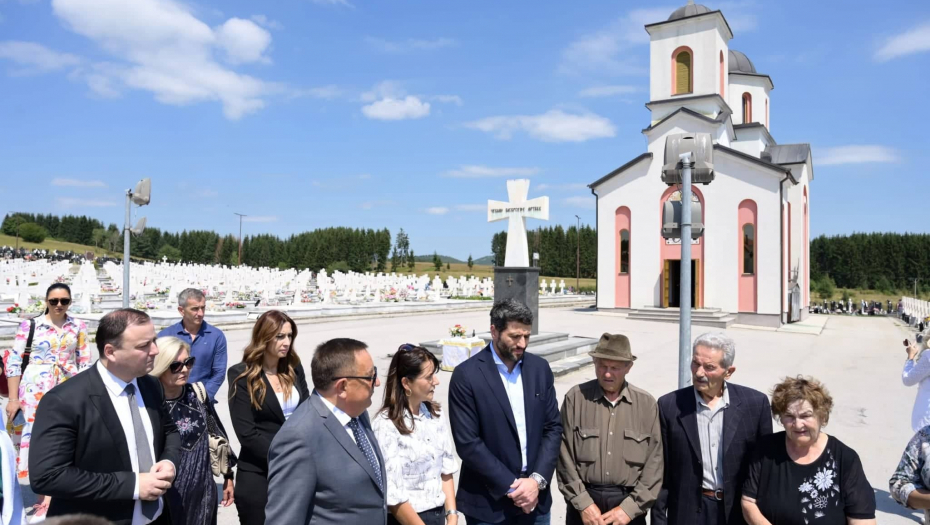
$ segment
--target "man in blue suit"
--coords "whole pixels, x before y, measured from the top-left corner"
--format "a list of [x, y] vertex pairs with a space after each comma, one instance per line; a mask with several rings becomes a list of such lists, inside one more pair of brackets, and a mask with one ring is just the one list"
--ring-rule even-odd
[[546, 525], [550, 523], [551, 494], [548, 485], [553, 476], [559, 454], [562, 430], [551, 369], [545, 359], [526, 352], [534, 316], [526, 306], [512, 299], [495, 303], [491, 311], [491, 344], [456, 368], [451, 379], [449, 395], [449, 416], [454, 441], [462, 463], [456, 506], [466, 517], [468, 525], [499, 524]]

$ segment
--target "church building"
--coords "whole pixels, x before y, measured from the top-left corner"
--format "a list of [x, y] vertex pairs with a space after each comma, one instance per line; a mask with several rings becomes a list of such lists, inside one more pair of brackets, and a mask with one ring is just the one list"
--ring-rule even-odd
[[681, 240], [667, 240], [661, 236], [663, 202], [682, 198], [678, 188], [664, 184], [661, 177], [667, 135], [680, 133], [708, 133], [712, 136], [715, 178], [709, 185], [693, 185], [693, 198], [703, 206], [704, 236], [692, 241], [693, 299], [696, 320], [724, 327], [732, 323], [778, 326], [804, 317], [809, 303], [809, 233], [810, 183], [814, 177], [810, 144], [778, 144], [770, 131], [772, 78], [758, 71], [746, 55], [729, 47], [734, 36], [723, 13], [692, 2], [674, 11], [667, 20], [644, 26], [650, 37], [650, 123], [644, 130], [648, 150], [589, 185], [597, 200], [598, 263], [597, 274], [597, 309], [628, 311], [631, 318], [665, 318], [678, 306], [680, 294]]

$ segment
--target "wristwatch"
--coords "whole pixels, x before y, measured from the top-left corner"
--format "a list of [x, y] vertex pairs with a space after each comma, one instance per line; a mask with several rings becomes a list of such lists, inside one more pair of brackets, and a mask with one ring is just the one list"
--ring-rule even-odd
[[447, 518], [448, 517], [451, 515], [458, 515], [458, 511], [456, 509], [452, 509], [450, 510], [446, 510], [444, 516], [445, 517]]
[[539, 490], [545, 490], [548, 485], [547, 481], [538, 473], [531, 473], [530, 478], [536, 481], [538, 485]]

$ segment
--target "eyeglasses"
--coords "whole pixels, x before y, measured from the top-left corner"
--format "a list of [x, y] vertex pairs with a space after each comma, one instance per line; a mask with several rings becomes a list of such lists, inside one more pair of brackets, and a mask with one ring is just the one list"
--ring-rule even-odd
[[189, 371], [193, 368], [195, 361], [195, 356], [191, 356], [183, 361], [175, 361], [170, 364], [169, 367], [170, 372], [176, 374], [180, 372], [183, 367], [187, 367]]
[[333, 379], [356, 379], [369, 381], [373, 384], [377, 381], [378, 375], [377, 367], [373, 367], [373, 372], [371, 376], [340, 376]]
[[47, 299], [48, 305], [53, 306], [58, 306], [60, 302], [61, 306], [68, 306], [71, 302], [71, 298], [60, 298], [62, 299], [55, 298]]
[[293, 342], [294, 336], [294, 335], [290, 333], [286, 334], [276, 334], [275, 337], [278, 340], [283, 340], [286, 338], [290, 338]]

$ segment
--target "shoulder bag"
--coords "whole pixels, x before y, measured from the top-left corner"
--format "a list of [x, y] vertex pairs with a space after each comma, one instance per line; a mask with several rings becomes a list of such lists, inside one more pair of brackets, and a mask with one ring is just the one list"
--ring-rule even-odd
[[232, 465], [229, 459], [231, 454], [230, 446], [227, 439], [220, 430], [215, 420], [212, 404], [202, 383], [196, 382], [191, 385], [198, 398], [205, 408], [206, 412], [210, 459], [211, 469], [214, 476], [219, 476], [227, 478], [232, 476]]

